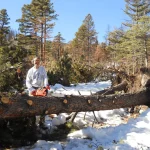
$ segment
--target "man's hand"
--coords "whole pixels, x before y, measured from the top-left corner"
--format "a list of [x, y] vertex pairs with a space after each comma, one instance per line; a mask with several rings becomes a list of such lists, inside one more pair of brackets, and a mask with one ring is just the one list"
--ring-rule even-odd
[[47, 90], [50, 90], [50, 86], [48, 84], [46, 87]]
[[33, 90], [31, 93], [31, 95], [35, 96], [36, 94], [36, 90]]

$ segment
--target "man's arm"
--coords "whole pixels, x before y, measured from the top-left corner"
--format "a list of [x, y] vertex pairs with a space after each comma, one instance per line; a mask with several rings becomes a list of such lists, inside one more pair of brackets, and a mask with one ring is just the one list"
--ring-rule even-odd
[[28, 89], [30, 94], [31, 93], [36, 90], [32, 87], [31, 81], [32, 82], [30, 70], [29, 70], [26, 77], [26, 86]]
[[44, 67], [43, 66], [44, 70], [44, 86], [48, 88], [46, 89], [50, 89], [48, 81], [47, 73]]

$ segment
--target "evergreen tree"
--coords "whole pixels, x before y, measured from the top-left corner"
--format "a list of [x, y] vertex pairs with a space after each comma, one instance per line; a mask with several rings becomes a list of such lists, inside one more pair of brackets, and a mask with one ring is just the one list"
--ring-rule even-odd
[[95, 30], [94, 22], [91, 15], [89, 13], [85, 18], [83, 22], [83, 23], [78, 30], [75, 35], [75, 37], [72, 42], [74, 52], [73, 53], [78, 56], [77, 57], [78, 59], [80, 55], [82, 59], [89, 63], [93, 61], [92, 59], [98, 43], [97, 38], [97, 34]]
[[83, 22], [84, 26], [85, 25], [87, 29], [87, 40], [86, 38], [87, 42], [86, 44], [87, 48], [86, 49], [87, 53], [88, 59], [87, 59], [89, 63], [92, 61], [93, 53], [94, 53], [97, 46], [96, 44], [97, 42], [97, 32], [95, 31], [95, 27], [93, 19], [91, 15], [92, 14], [88, 14], [85, 18]]
[[[131, 19], [130, 22], [125, 23], [129, 28], [127, 33], [126, 36], [128, 40], [129, 41], [125, 40], [125, 43], [130, 43], [130, 55], [131, 53], [133, 58], [134, 56], [135, 60], [139, 59], [139, 55], [143, 57], [141, 58], [145, 57], [143, 58], [145, 59], [140, 59], [141, 63], [142, 66], [144, 64], [142, 61], [144, 60], [145, 62], [145, 65], [147, 68], [148, 64], [148, 54], [149, 36], [147, 36], [149, 32], [148, 25], [148, 21], [147, 21], [149, 17], [150, 7], [150, 2], [146, 0], [125, 0], [126, 2], [126, 7], [125, 12], [129, 17]], [[137, 66], [136, 64], [135, 66]]]
[[127, 14], [130, 20], [128, 22], [124, 23], [122, 23], [128, 27], [121, 30], [115, 30], [109, 34], [108, 38], [109, 40], [109, 44], [108, 49], [110, 50], [111, 54], [112, 62], [117, 62], [117, 66], [121, 65], [121, 64], [125, 65], [128, 70], [128, 73], [132, 73], [133, 75], [136, 71], [136, 67], [137, 68], [143, 65], [144, 65], [144, 59], [145, 61], [145, 66], [147, 66], [148, 62], [148, 55], [149, 35], [148, 37], [149, 30], [148, 23], [149, 17], [148, 15], [150, 11], [149, 5], [149, 1], [145, 0], [125, 0], [126, 4], [126, 8], [124, 12]]
[[123, 57], [126, 57], [127, 50], [126, 47], [124, 47], [123, 48], [122, 43], [124, 39], [124, 35], [125, 33], [123, 29], [121, 27], [120, 29], [116, 29], [108, 34], [109, 46], [108, 44], [107, 48], [109, 52], [109, 56], [111, 63], [110, 65], [113, 65], [115, 68], [116, 66]]
[[86, 26], [83, 24], [82, 24], [78, 30], [78, 32], [76, 32], [75, 37], [72, 42], [73, 50], [73, 55], [74, 59], [81, 58], [84, 60], [85, 60], [86, 54], [86, 48], [87, 30]]
[[8, 91], [14, 87], [16, 83], [15, 74], [18, 67], [26, 66], [24, 63], [27, 55], [27, 51], [26, 49], [19, 46], [18, 47], [18, 43], [15, 39], [16, 34], [15, 34], [13, 30], [10, 30], [9, 23], [9, 18], [5, 9], [4, 9], [0, 11], [0, 84], [0, 92], [4, 91]]
[[0, 91], [8, 91], [18, 85], [14, 85], [16, 84], [15, 74], [17, 67], [26, 69], [24, 68], [27, 66], [26, 62], [27, 50], [19, 46], [15, 45], [12, 45], [8, 47], [0, 47], [0, 78]]
[[64, 52], [64, 53], [60, 58], [58, 62], [58, 67], [60, 71], [60, 76], [62, 79], [62, 84], [66, 86], [69, 86], [70, 84], [70, 78], [72, 71], [72, 61], [71, 57], [69, 57], [68, 53]]
[[20, 28], [19, 28], [21, 32], [22, 33], [28, 37], [30, 37], [36, 40], [37, 41], [36, 44], [35, 48], [39, 50], [41, 50], [35, 53], [41, 54], [40, 55], [42, 60], [45, 61], [46, 45], [46, 39], [50, 37], [49, 32], [54, 27], [54, 23], [50, 22], [53, 20], [57, 18], [57, 16], [53, 8], [53, 3], [50, 2], [50, 0], [32, 0], [31, 4], [27, 5], [24, 5], [23, 9], [22, 7], [22, 18], [17, 20], [19, 23], [20, 21]]
[[52, 45], [53, 50], [55, 54], [54, 55], [55, 59], [58, 60], [59, 60], [59, 59], [63, 53], [63, 49], [64, 41], [65, 39], [62, 37], [60, 32], [58, 32], [58, 33], [54, 38]]
[[149, 35], [150, 31], [150, 17], [148, 16], [144, 16], [139, 20], [139, 24], [134, 26], [134, 29], [136, 33], [135, 32], [136, 36], [136, 38], [139, 42], [140, 40], [139, 48], [140, 46], [142, 50], [141, 51], [141, 57], [142, 55], [144, 59], [143, 60], [144, 62], [143, 63], [147, 68], [149, 64], [150, 66], [149, 62], [148, 57], [150, 54], [150, 33]]
[[18, 44], [24, 47], [28, 47], [28, 48], [33, 55], [38, 55], [40, 47], [39, 48], [40, 42], [40, 38], [37, 34], [37, 29], [36, 29], [37, 24], [35, 20], [35, 15], [34, 17], [31, 11], [31, 4], [29, 5], [24, 5], [22, 8], [22, 15], [21, 19], [18, 19], [17, 22], [19, 22], [19, 29], [20, 33], [18, 34], [17, 35]]
[[48, 72], [49, 82], [49, 83], [54, 84], [59, 83], [65, 86], [69, 86], [70, 84], [71, 79], [73, 70], [72, 69], [72, 59], [67, 52], [64, 52], [62, 56], [60, 57], [58, 61], [55, 61], [56, 64], [52, 66]]
[[1, 11], [0, 9], [0, 46], [4, 46], [5, 43], [6, 45], [7, 39], [6, 41], [7, 37], [8, 34], [10, 29], [9, 25], [8, 27], [10, 18], [8, 17], [7, 10], [6, 9], [2, 9]]
[[141, 17], [149, 14], [150, 12], [150, 2], [147, 0], [125, 0], [126, 4], [126, 8], [124, 12], [128, 15], [131, 20], [130, 21], [130, 22], [124, 24], [130, 27], [132, 27], [133, 24], [138, 24]]

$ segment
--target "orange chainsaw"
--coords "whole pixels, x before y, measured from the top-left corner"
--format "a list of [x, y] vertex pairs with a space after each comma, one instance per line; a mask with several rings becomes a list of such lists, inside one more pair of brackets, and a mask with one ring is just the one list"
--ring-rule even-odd
[[39, 88], [34, 91], [33, 91], [32, 95], [33, 93], [33, 96], [46, 96], [48, 93], [48, 89], [50, 89], [50, 86], [46, 86], [48, 87]]

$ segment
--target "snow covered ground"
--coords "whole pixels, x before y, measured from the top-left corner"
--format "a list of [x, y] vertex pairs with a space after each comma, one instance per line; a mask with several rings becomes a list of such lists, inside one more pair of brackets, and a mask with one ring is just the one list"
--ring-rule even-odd
[[[132, 118], [126, 123], [122, 120], [128, 115], [124, 109], [115, 109], [117, 110], [95, 111], [96, 117], [100, 124], [105, 124], [105, 126], [98, 126], [97, 128], [95, 123], [93, 127], [91, 125], [94, 120], [94, 112], [88, 112], [82, 112], [78, 113], [77, 117], [75, 118], [74, 123], [80, 127], [82, 127], [82, 129], [69, 134], [65, 142], [55, 141], [47, 141], [41, 140], [37, 141], [34, 145], [12, 149], [10, 150], [69, 150], [150, 150], [150, 141], [149, 143], [150, 135], [150, 109], [148, 109], [144, 112], [141, 112], [140, 116], [136, 119]], [[65, 87], [59, 84], [51, 87], [49, 94], [54, 95], [60, 96], [67, 95], [78, 95], [80, 94], [85, 95], [89, 95], [96, 92], [108, 87], [112, 84], [109, 80], [108, 82], [86, 83], [88, 84], [82, 83], [75, 86], [73, 85], [70, 87]], [[46, 119], [46, 123], [49, 128], [54, 127], [65, 122], [65, 118], [68, 114], [63, 113], [57, 116], [52, 120], [47, 115]], [[85, 119], [84, 117], [85, 114]]]

